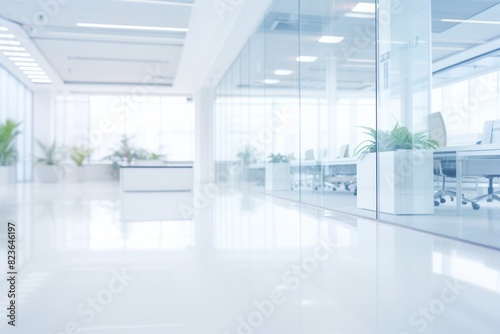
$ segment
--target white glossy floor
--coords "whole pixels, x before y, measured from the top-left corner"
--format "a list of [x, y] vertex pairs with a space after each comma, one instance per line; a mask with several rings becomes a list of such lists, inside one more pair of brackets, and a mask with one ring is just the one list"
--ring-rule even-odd
[[[236, 192], [226, 192], [208, 197], [187, 193], [120, 194], [116, 184], [72, 185], [25, 185], [0, 188], [0, 268], [3, 278], [6, 271], [6, 221], [14, 218], [18, 227], [19, 269], [17, 323], [16, 329], [6, 326], [6, 284], [0, 285], [1, 333], [46, 334], [74, 333], [95, 334], [234, 334], [239, 333], [286, 334], [362, 334], [465, 333], [498, 334], [500, 330], [500, 256], [499, 252], [386, 225], [314, 209], [284, 201]], [[201, 193], [212, 194], [211, 189], [205, 188]]]

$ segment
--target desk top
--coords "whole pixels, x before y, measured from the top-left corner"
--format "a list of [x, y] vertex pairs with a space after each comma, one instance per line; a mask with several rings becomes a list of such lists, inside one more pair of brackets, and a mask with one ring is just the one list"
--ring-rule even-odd
[[483, 145], [482, 144], [478, 145], [458, 146], [453, 146], [441, 147], [435, 150], [434, 152], [439, 154], [440, 153], [452, 153], [471, 152], [492, 151], [499, 151], [500, 153], [500, 144], [485, 144]]

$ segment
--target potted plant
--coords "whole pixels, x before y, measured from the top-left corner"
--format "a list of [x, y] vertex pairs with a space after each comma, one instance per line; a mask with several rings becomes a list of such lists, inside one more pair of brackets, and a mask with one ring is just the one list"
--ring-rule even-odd
[[70, 159], [73, 161], [77, 168], [72, 169], [71, 173], [72, 175], [72, 179], [77, 182], [81, 182], [85, 181], [87, 173], [87, 166], [84, 166], [84, 162], [90, 158], [93, 152], [93, 150], [89, 148], [86, 148], [82, 146], [75, 146], [70, 148], [69, 155]]
[[0, 184], [13, 183], [16, 181], [16, 166], [18, 155], [15, 141], [20, 133], [19, 129], [20, 123], [17, 123], [11, 119], [7, 119], [4, 123], [0, 123]]
[[246, 181], [250, 181], [251, 177], [250, 176], [250, 165], [257, 163], [258, 156], [257, 149], [250, 145], [246, 145], [236, 155], [239, 160], [240, 168], [240, 175], [242, 180]]
[[136, 155], [135, 165], [142, 166], [162, 166], [166, 164], [164, 162], [165, 156], [159, 153], [151, 152], [148, 151], [144, 149], [138, 149]]
[[426, 132], [411, 133], [407, 127], [402, 126], [397, 123], [391, 131], [379, 131], [366, 127], [362, 127], [369, 138], [358, 145], [354, 154], [360, 157], [357, 166], [357, 208], [376, 210], [376, 183], [377, 177], [376, 154], [378, 150], [380, 160], [379, 164], [380, 176], [379, 188], [380, 194], [380, 212], [394, 214], [430, 214], [434, 213], [433, 192], [433, 154], [432, 150], [438, 148], [438, 142], [430, 138]]
[[54, 142], [49, 146], [38, 140], [37, 139], [37, 144], [42, 152], [42, 156], [36, 158], [36, 170], [37, 180], [43, 183], [54, 183], [58, 182], [60, 174], [62, 170], [60, 164], [62, 157], [60, 150], [57, 147], [56, 143]]
[[139, 155], [139, 149], [135, 147], [130, 143], [132, 139], [130, 136], [123, 135], [120, 141], [120, 145], [108, 156], [103, 159], [112, 161], [112, 168], [114, 173], [117, 173], [121, 165], [125, 165], [130, 166], [132, 162], [136, 160]]
[[287, 155], [277, 154], [269, 154], [265, 169], [265, 186], [266, 190], [275, 191], [283, 191], [291, 189], [290, 164]]

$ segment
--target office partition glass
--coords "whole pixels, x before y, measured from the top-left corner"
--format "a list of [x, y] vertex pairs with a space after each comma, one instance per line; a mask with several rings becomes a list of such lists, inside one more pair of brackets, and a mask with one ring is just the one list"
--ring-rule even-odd
[[301, 0], [301, 23], [302, 27], [300, 41], [302, 61], [300, 62], [301, 86], [300, 113], [302, 182], [301, 193], [302, 202], [364, 216], [375, 217], [375, 196], [365, 196], [361, 198], [356, 196], [357, 181], [356, 173], [358, 158], [355, 154], [356, 147], [367, 138], [361, 126], [375, 128], [376, 103], [375, 24], [375, 3], [371, 2], [364, 2], [362, 13], [358, 11], [357, 3], [349, 1], [311, 0]]
[[[450, 146], [474, 146], [485, 139], [485, 124], [500, 119], [498, 51], [494, 50], [494, 41], [500, 36], [478, 17], [483, 12], [492, 15], [500, 9], [500, 4], [466, 1], [468, 8], [459, 13], [445, 1], [378, 0], [360, 2], [321, 0], [275, 1], [235, 62], [217, 88], [218, 94], [226, 99], [217, 102], [217, 122], [222, 133], [217, 135], [217, 147], [227, 147], [225, 158], [235, 163], [245, 156], [248, 166], [235, 186], [334, 210], [460, 238], [478, 238], [463, 233], [463, 226], [471, 221], [486, 222], [491, 226], [500, 204], [476, 197], [491, 190], [500, 191], [498, 168], [488, 175], [472, 175], [469, 169], [461, 170], [460, 151], [443, 156]], [[279, 154], [290, 159], [287, 171], [273, 171], [266, 162], [270, 154]], [[272, 184], [279, 173], [288, 179], [280, 190]], [[436, 113], [440, 114], [445, 130], [443, 136], [436, 127]], [[478, 41], [490, 41], [484, 48], [491, 51], [479, 54]], [[286, 126], [269, 125], [277, 114]], [[442, 189], [459, 194], [440, 198]], [[481, 225], [470, 223], [470, 227], [477, 231]], [[477, 38], [464, 38], [471, 31]], [[495, 131], [490, 129], [489, 146]], [[455, 14], [464, 18], [450, 20]]]
[[[377, 186], [377, 209], [382, 219], [393, 220], [395, 215], [406, 215], [404, 223], [409, 223], [419, 215], [430, 215], [434, 213], [433, 195], [434, 191], [433, 176], [433, 143], [429, 141], [429, 132], [431, 101], [431, 32], [430, 1], [399, 1], [396, 7], [394, 1], [382, 0], [378, 14], [380, 22], [379, 27], [380, 39], [379, 46], [378, 101], [377, 125], [378, 159], [367, 160], [358, 166], [359, 183], [362, 177], [361, 172], [371, 163], [370, 170], [376, 162], [378, 179]], [[370, 190], [359, 185], [358, 196], [365, 196]], [[421, 138], [415, 139], [420, 132]]]

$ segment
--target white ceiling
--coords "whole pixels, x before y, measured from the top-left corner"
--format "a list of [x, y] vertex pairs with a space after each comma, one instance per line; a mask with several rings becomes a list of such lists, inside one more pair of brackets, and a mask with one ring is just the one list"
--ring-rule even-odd
[[[204, 82], [218, 82], [253, 31], [258, 31], [245, 51], [247, 55], [242, 62], [251, 63], [251, 72], [231, 79], [234, 86], [245, 87], [262, 84], [262, 80], [271, 77], [275, 69], [289, 69], [295, 72], [291, 77], [281, 77], [276, 89], [298, 89], [298, 74], [300, 65], [302, 88], [313, 90], [325, 88], [325, 74], [333, 59], [345, 58], [337, 69], [339, 89], [372, 91], [374, 79], [374, 47], [368, 47], [358, 52], [354, 57], [357, 61], [348, 61], [338, 45], [316, 43], [321, 34], [333, 34], [345, 36], [344, 44], [357, 37], [355, 28], [370, 20], [344, 17], [359, 2], [351, 0], [335, 0], [332, 8], [326, 0], [311, 0], [301, 7], [301, 50], [298, 49], [298, 1], [284, 0], [238, 1], [188, 0], [59, 0], [62, 4], [57, 8], [41, 6], [48, 1], [32, 0], [0, 0], [0, 17], [21, 26], [54, 72], [65, 85], [59, 88], [74, 92], [87, 91], [108, 91], [128, 89], [146, 84], [172, 94], [190, 94]], [[485, 51], [485, 44], [492, 50], [500, 38], [499, 25], [489, 25], [440, 22], [444, 18], [491, 20], [496, 21], [500, 15], [500, 1], [486, 0], [432, 0], [433, 24], [433, 61], [437, 72]], [[85, 23], [184, 28], [189, 32], [130, 30], [79, 27], [76, 23]], [[310, 64], [297, 63], [294, 56], [300, 53], [319, 55], [319, 61]], [[226, 10], [217, 12], [214, 5], [224, 3]], [[447, 72], [447, 80], [463, 73]], [[482, 66], [496, 66], [497, 62], [483, 61]], [[272, 1], [270, 14], [261, 22]], [[335, 26], [335, 32], [329, 32], [329, 26]], [[259, 58], [264, 61], [249, 61]]]

